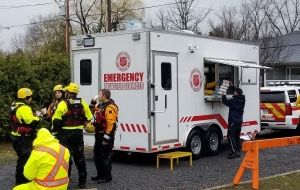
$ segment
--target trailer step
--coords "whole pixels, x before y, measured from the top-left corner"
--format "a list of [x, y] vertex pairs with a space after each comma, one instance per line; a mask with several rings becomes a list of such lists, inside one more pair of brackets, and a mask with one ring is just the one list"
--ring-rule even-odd
[[173, 168], [173, 159], [176, 159], [176, 162], [178, 166], [179, 158], [186, 157], [190, 156], [188, 157], [190, 157], [190, 166], [192, 166], [192, 153], [190, 152], [174, 151], [176, 152], [171, 152], [160, 154], [157, 155], [157, 168], [159, 168], [159, 159], [162, 158], [166, 159], [170, 159], [170, 168], [172, 172]]

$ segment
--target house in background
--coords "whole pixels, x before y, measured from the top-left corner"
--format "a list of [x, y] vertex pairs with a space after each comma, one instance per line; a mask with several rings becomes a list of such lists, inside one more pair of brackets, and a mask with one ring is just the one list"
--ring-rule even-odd
[[285, 84], [296, 85], [300, 85], [300, 31], [296, 31], [285, 35], [281, 37], [279, 37], [280, 45], [276, 46], [282, 47], [280, 51], [279, 49], [278, 56], [278, 61], [277, 61], [270, 63], [267, 62], [264, 64], [270, 66], [274, 69], [270, 70], [267, 70], [265, 76], [266, 80], [266, 84], [267, 86], [272, 85], [281, 85]]

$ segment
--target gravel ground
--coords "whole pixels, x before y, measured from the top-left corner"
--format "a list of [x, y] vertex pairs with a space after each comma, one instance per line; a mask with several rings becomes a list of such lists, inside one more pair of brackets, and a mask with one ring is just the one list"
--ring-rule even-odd
[[[142, 154], [127, 156], [121, 156], [113, 160], [113, 181], [106, 184], [97, 184], [91, 181], [90, 177], [95, 175], [94, 163], [90, 151], [87, 151], [86, 155], [88, 175], [87, 184], [87, 188], [108, 189], [166, 189], [170, 190], [175, 189], [186, 189], [190, 190], [197, 189], [203, 189], [231, 183], [244, 155], [240, 159], [230, 160], [226, 159], [227, 151], [223, 146], [219, 155], [208, 157], [204, 157], [198, 160], [194, 160], [192, 168], [189, 165], [189, 161], [185, 159], [180, 160], [178, 166], [174, 165], [174, 170], [170, 172], [169, 165], [169, 161], [161, 159], [160, 168], [156, 170], [156, 159], [155, 155], [148, 155]], [[295, 145], [287, 147], [262, 150], [260, 153], [260, 176], [264, 177], [300, 169], [300, 145]], [[1, 190], [9, 190], [13, 185], [14, 181], [15, 159], [10, 162], [2, 163], [0, 169], [0, 178]], [[77, 181], [77, 171], [73, 165], [72, 175], [69, 189], [76, 189]], [[241, 180], [249, 180], [250, 172], [247, 172], [245, 177]]]

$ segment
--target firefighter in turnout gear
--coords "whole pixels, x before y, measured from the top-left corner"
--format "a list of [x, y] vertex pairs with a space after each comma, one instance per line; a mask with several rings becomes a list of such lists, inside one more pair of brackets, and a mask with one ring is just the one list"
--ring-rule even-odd
[[15, 184], [17, 185], [29, 182], [24, 176], [23, 173], [24, 166], [28, 159], [32, 150], [32, 143], [35, 138], [36, 132], [40, 118], [35, 116], [32, 109], [30, 105], [32, 101], [32, 97], [33, 93], [29, 88], [22, 88], [18, 90], [17, 95], [18, 101], [12, 104], [10, 112], [10, 121], [11, 133], [12, 145], [17, 154], [18, 158], [17, 160], [15, 177], [16, 181]]
[[[67, 147], [69, 150], [77, 168], [79, 176], [79, 180], [78, 187], [83, 188], [85, 187], [86, 179], [87, 175], [85, 158], [84, 153], [83, 129], [86, 122], [90, 122], [92, 120], [93, 116], [89, 108], [89, 105], [82, 99], [77, 97], [79, 90], [79, 86], [74, 83], [70, 83], [66, 90], [66, 100], [61, 101], [58, 105], [56, 110], [52, 118], [53, 129], [53, 133], [57, 133], [57, 137], [61, 144]], [[71, 167], [72, 163], [70, 158], [69, 177], [71, 173]]]
[[33, 143], [33, 150], [24, 168], [24, 174], [26, 178], [31, 182], [17, 186], [12, 190], [66, 190], [68, 186], [69, 181], [68, 172], [70, 154], [68, 149], [63, 146], [59, 144], [58, 140], [53, 137], [47, 129], [43, 128], [38, 131], [37, 136]]
[[99, 93], [99, 110], [95, 112], [96, 120], [94, 124], [95, 128], [95, 135], [94, 156], [94, 160], [97, 172], [97, 176], [91, 178], [94, 181], [98, 181], [98, 183], [104, 183], [108, 182], [112, 180], [111, 169], [112, 169], [111, 162], [112, 149], [114, 144], [114, 137], [117, 125], [118, 115], [118, 107], [111, 98], [111, 92], [106, 89], [102, 89]]

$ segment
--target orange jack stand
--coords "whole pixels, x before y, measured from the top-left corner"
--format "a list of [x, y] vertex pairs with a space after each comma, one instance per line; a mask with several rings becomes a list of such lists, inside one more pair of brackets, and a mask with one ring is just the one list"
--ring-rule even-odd
[[251, 169], [252, 171], [252, 188], [254, 189], [258, 189], [259, 187], [259, 158], [258, 143], [256, 142], [252, 144], [252, 148], [247, 152], [243, 161], [234, 179], [233, 183], [234, 185], [238, 185], [240, 182], [241, 177], [242, 177], [245, 170], [247, 169]]

